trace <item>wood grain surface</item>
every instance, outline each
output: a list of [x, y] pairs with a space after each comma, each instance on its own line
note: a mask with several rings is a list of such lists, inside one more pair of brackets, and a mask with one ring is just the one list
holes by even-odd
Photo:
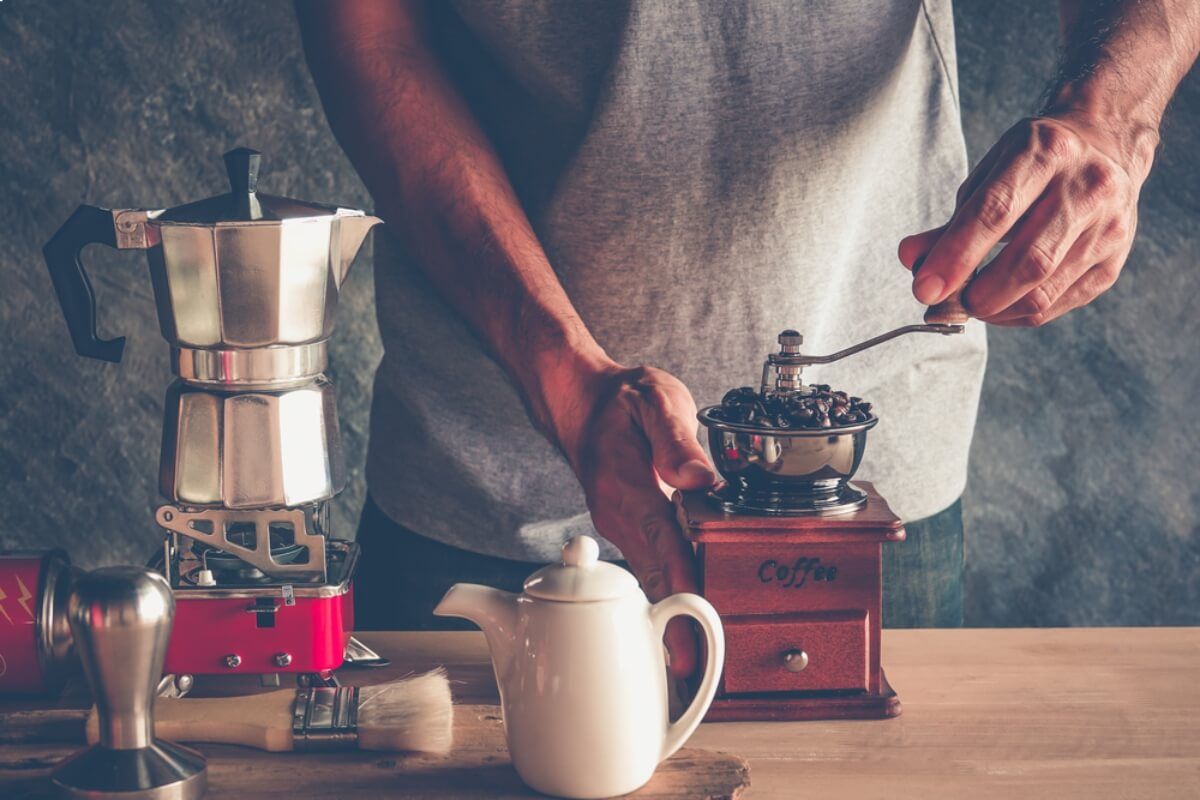
[[[500, 799], [540, 797], [523, 785], [511, 766], [505, 747], [499, 708], [491, 705], [463, 705], [456, 708], [455, 749], [449, 756], [372, 753], [357, 751], [315, 754], [267, 753], [235, 746], [191, 745], [206, 755], [209, 763], [209, 799], [251, 800], [255, 798], [345, 798], [422, 800], [449, 798]], [[686, 747], [660, 766], [650, 784], [631, 796], [651, 800], [736, 799], [748, 783], [747, 763], [733, 755]], [[51, 766], [73, 748], [24, 745], [0, 747], [0, 796], [6, 800], [53, 798], [46, 776]]]
[[[752, 783], [744, 798], [916, 798], [1129, 800], [1200, 797], [1200, 628], [1109, 629], [885, 631], [886, 670], [906, 706], [900, 718], [878, 721], [727, 723], [703, 725], [680, 756], [666, 763], [642, 797], [670, 797], [671, 783], [708, 773], [697, 759], [698, 749], [736, 754], [749, 762]], [[497, 738], [499, 720], [483, 720], [458, 742], [472, 760], [459, 766], [426, 757], [382, 757], [378, 754], [268, 754], [231, 747], [201, 747], [210, 757], [213, 785], [210, 797], [526, 797]], [[364, 684], [445, 662], [460, 702], [473, 707], [497, 702], [483, 635], [474, 633], [367, 634], [363, 640], [395, 661], [381, 674], [362, 672]], [[0, 745], [0, 798], [36, 790], [49, 765], [70, 746]], [[462, 708], [459, 719], [495, 714], [495, 709]], [[731, 796], [701, 789], [688, 797]]]

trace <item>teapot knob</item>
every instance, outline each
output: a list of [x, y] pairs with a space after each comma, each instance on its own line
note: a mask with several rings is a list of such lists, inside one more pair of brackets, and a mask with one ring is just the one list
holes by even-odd
[[599, 554], [599, 546], [595, 539], [587, 535], [577, 535], [565, 542], [562, 549], [564, 566], [589, 567], [598, 562]]

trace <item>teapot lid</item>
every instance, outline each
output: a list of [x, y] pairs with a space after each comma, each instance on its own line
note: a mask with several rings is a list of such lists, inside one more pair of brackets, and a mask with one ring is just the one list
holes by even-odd
[[614, 599], [638, 589], [638, 582], [631, 573], [613, 564], [599, 560], [599, 547], [595, 539], [586, 535], [578, 535], [565, 542], [562, 549], [563, 557], [561, 563], [548, 565], [529, 576], [524, 584], [524, 591], [528, 595], [542, 599], [573, 602], [597, 601]]
[[248, 222], [267, 222], [295, 219], [329, 217], [348, 214], [347, 210], [332, 206], [258, 193], [257, 184], [262, 158], [260, 152], [247, 148], [239, 147], [224, 154], [225, 166], [231, 189], [229, 193], [189, 203], [164, 211], [155, 219], [159, 222], [202, 225], [233, 224]]

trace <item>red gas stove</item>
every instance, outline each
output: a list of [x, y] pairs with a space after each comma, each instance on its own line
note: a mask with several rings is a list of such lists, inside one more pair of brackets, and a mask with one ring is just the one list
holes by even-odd
[[[176, 599], [175, 620], [165, 662], [165, 671], [179, 676], [296, 673], [303, 682], [331, 682], [331, 672], [340, 666], [353, 629], [352, 578], [360, 552], [356, 544], [310, 531], [294, 536], [295, 526], [310, 526], [326, 514], [325, 509], [240, 512], [186, 511], [164, 505], [158, 512], [158, 521], [168, 532], [160, 565], [171, 583]], [[196, 539], [196, 523], [211, 522], [213, 532]], [[219, 549], [205, 542], [207, 538], [223, 540], [227, 549]], [[260, 548], [249, 533], [267, 544]]]

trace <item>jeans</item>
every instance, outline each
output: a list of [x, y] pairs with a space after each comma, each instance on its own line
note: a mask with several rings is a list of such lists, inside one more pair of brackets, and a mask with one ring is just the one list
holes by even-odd
[[[430, 540], [395, 523], [368, 497], [360, 522], [357, 539], [364, 551], [355, 579], [355, 621], [359, 630], [467, 630], [476, 627], [464, 620], [432, 616], [432, 610], [451, 585], [458, 582], [478, 583], [520, 593], [524, 580], [540, 565], [473, 553]], [[907, 541], [883, 545], [884, 597], [883, 621], [886, 627], [960, 627], [962, 623], [963, 524], [960, 500], [944, 511], [922, 520], [906, 524]]]

